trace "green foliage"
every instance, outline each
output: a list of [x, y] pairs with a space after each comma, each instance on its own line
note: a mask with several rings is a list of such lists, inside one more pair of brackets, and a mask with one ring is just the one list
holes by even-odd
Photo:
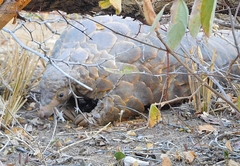
[[151, 34], [157, 26], [161, 18], [166, 7], [167, 6], [170, 4], [166, 4], [157, 15], [155, 19], [154, 18], [154, 23], [152, 25], [150, 29], [150, 33], [148, 34]]
[[168, 28], [167, 41], [168, 45], [172, 50], [176, 48], [180, 42], [185, 33], [187, 27], [188, 17], [189, 14], [187, 6], [184, 0], [179, 0], [174, 2], [171, 8], [171, 24], [169, 30]]
[[99, 5], [101, 8], [102, 9], [106, 9], [110, 7], [111, 6], [112, 6], [116, 9], [116, 13], [117, 15], [121, 13], [122, 7], [121, 9], [122, 0], [102, 0], [104, 1], [99, 1]]
[[211, 35], [211, 31], [214, 17], [215, 16], [215, 12], [217, 0], [203, 0], [201, 8], [201, 22], [203, 29], [205, 33], [208, 37]]
[[229, 159], [229, 151], [228, 150], [225, 150], [223, 151], [224, 159]]
[[149, 111], [148, 124], [147, 126], [151, 128], [152, 127], [153, 127], [162, 120], [161, 113], [159, 109], [158, 109], [156, 105], [152, 104], [151, 105]]
[[110, 1], [108, 0], [102, 0], [104, 1], [99, 1], [99, 5], [101, 8], [102, 9], [106, 9], [110, 7], [111, 5]]
[[134, 66], [126, 64], [123, 68], [124, 69], [118, 70], [119, 69], [105, 68], [107, 67], [103, 68], [107, 71], [111, 73], [118, 74], [130, 74], [134, 72], [139, 72], [139, 70]]
[[200, 20], [201, 16], [200, 13], [202, 4], [202, 0], [195, 0], [194, 4], [192, 8], [192, 12], [191, 12], [188, 25], [190, 32], [191, 35], [195, 38], [197, 35], [200, 29], [201, 25], [201, 18]]
[[[187, 29], [187, 25], [188, 26], [190, 33], [194, 38], [196, 37], [199, 31], [201, 26], [208, 37], [212, 34], [211, 33], [216, 6], [217, 0], [195, 0], [190, 17], [188, 20], [189, 12], [186, 3], [182, 0], [175, 0], [171, 8], [171, 20], [167, 36], [167, 43], [170, 49], [173, 50], [178, 46]], [[164, 8], [159, 12], [158, 17], [162, 15]], [[159, 20], [159, 17], [155, 19]]]
[[124, 157], [125, 159], [125, 155], [121, 152], [116, 152], [114, 155], [117, 161], [119, 161], [123, 159]]

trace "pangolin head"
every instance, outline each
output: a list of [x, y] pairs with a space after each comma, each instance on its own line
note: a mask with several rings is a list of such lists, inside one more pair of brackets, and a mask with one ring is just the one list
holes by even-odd
[[48, 117], [52, 115], [54, 111], [54, 108], [67, 101], [71, 96], [72, 95], [70, 87], [68, 78], [59, 71], [52, 66], [48, 66], [46, 70], [43, 75], [42, 79], [40, 83], [40, 91], [41, 95], [40, 102], [40, 109], [39, 114], [40, 118], [43, 118]]

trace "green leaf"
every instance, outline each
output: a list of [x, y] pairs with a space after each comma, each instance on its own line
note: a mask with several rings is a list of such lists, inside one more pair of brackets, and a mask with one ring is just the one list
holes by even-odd
[[151, 26], [150, 30], [149, 35], [153, 32], [160, 20], [160, 18], [161, 18], [166, 7], [167, 6], [170, 4], [167, 4], [165, 5], [164, 6], [161, 10], [157, 15], [155, 19], [154, 20], [153, 24]]
[[202, 4], [202, 0], [195, 0], [194, 3], [193, 8], [192, 6], [192, 11], [190, 15], [188, 27], [190, 31], [190, 34], [195, 38], [197, 35], [199, 31], [201, 26], [201, 22], [200, 11]]
[[212, 27], [215, 14], [216, 4], [217, 4], [217, 0], [204, 0], [202, 1], [201, 14], [201, 23], [204, 31], [207, 36], [209, 37], [211, 34]]
[[103, 1], [99, 1], [99, 5], [101, 8], [102, 9], [106, 9], [112, 5], [109, 0], [105, 0]]
[[175, 0], [171, 8], [171, 23], [176, 24], [174, 23], [182, 22], [185, 27], [187, 27], [188, 17], [189, 14], [187, 6], [185, 2], [183, 1], [185, 0]]
[[178, 22], [178, 23], [171, 25], [168, 31], [167, 38], [167, 43], [170, 49], [173, 50], [178, 46], [181, 41], [181, 40], [185, 33], [186, 28], [185, 27], [182, 23], [183, 22]]
[[124, 66], [123, 70], [121, 70], [121, 74], [130, 74], [134, 72], [139, 72], [136, 68], [132, 66], [126, 66], [128, 65]]
[[117, 161], [121, 160], [126, 157], [125, 156], [122, 152], [116, 152], [114, 155]]
[[112, 5], [116, 10], [116, 14], [120, 14], [122, 9], [121, 6], [122, 0], [102, 0], [104, 1], [99, 1], [99, 5], [101, 8], [102, 9], [106, 9], [110, 7]]
[[226, 150], [223, 151], [224, 159], [229, 159], [229, 152]]
[[167, 43], [171, 50], [173, 50], [177, 47], [185, 33], [187, 27], [188, 17], [189, 14], [187, 6], [184, 0], [175, 0], [171, 8], [171, 22], [170, 26], [168, 30], [167, 39]]
[[130, 74], [134, 72], [139, 72], [139, 71], [136, 67], [132, 65], [128, 65], [126, 64], [123, 68], [122, 70], [115, 69], [104, 67], [105, 70], [111, 73], [118, 74]]

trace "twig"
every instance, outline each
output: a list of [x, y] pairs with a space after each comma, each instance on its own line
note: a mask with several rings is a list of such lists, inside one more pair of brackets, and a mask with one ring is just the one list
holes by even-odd
[[181, 59], [177, 56], [175, 52], [173, 52], [163, 40], [161, 37], [159, 32], [157, 31], [156, 30], [157, 36], [159, 39], [164, 45], [170, 54], [173, 55], [176, 60], [187, 69], [188, 72], [194, 76], [197, 80], [201, 82], [202, 85], [207, 87], [209, 89], [215, 94], [219, 97], [223, 99], [225, 101], [232, 107], [237, 110], [239, 115], [240, 115], [240, 110], [237, 109], [239, 108], [230, 101], [211, 87], [205, 82], [197, 75], [195, 75], [195, 74]]
[[1, 153], [8, 145], [10, 141], [10, 139], [8, 135], [6, 134], [2, 134], [4, 133], [0, 132], [1, 135], [7, 137], [7, 141], [5, 141], [4, 145], [0, 150]]
[[66, 149], [78, 144], [89, 140], [93, 138], [92, 137], [96, 136], [97, 135], [108, 127], [111, 123], [110, 121], [108, 124], [103, 127], [95, 134], [91, 137], [88, 136], [87, 138], [76, 142], [62, 148], [58, 150], [58, 154], [59, 153]]
[[5, 28], [2, 29], [2, 30], [10, 34], [19, 45], [24, 49], [29, 51], [46, 61], [50, 63], [59, 71], [67, 77], [69, 78], [80, 85], [87, 89], [91, 91], [93, 90], [92, 88], [79, 81], [65, 72], [56, 65], [51, 58], [47, 57], [44, 55], [40, 53], [25, 45], [20, 41], [12, 31]]

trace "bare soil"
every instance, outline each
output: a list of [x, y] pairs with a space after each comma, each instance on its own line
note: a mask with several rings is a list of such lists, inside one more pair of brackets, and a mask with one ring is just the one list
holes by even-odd
[[[211, 132], [205, 131], [200, 132], [199, 125], [210, 124], [193, 114], [187, 117], [182, 115], [182, 111], [176, 109], [173, 111], [169, 110], [161, 110], [163, 121], [152, 128], [146, 128], [147, 120], [139, 118], [134, 120], [121, 122], [115, 122], [107, 127], [101, 126], [90, 126], [87, 128], [78, 127], [74, 125], [69, 121], [61, 122], [52, 119], [48, 120], [39, 120], [35, 111], [20, 110], [19, 115], [19, 120], [22, 124], [16, 124], [13, 128], [21, 127], [25, 128], [25, 132], [15, 132], [7, 138], [6, 135], [1, 137], [1, 147], [7, 144], [3, 151], [0, 152], [1, 155], [0, 160], [3, 164], [24, 165], [111, 165], [117, 164], [114, 154], [119, 151], [123, 152], [127, 156], [131, 156], [140, 160], [149, 162], [149, 165], [161, 165], [162, 162], [161, 155], [167, 153], [173, 165], [228, 165], [227, 163], [232, 160], [236, 162], [240, 163], [240, 135], [239, 131], [240, 127], [239, 119], [234, 115], [230, 116], [229, 111], [222, 112], [210, 117], [211, 123], [220, 123], [216, 125], [211, 124], [216, 130]], [[193, 162], [184, 157], [185, 151], [193, 151], [196, 156]], [[233, 151], [226, 147], [226, 142], [230, 142]]]

